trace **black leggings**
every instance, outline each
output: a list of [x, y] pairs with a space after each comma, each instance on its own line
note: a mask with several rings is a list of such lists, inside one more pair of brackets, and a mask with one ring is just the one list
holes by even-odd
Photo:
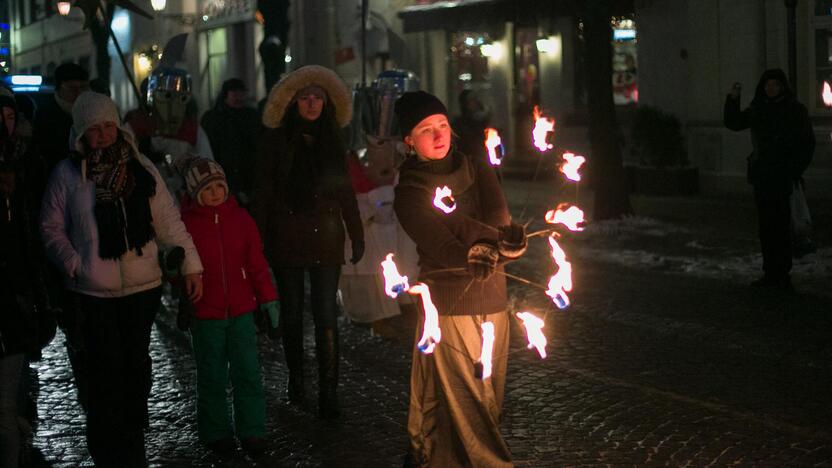
[[314, 323], [317, 329], [336, 328], [338, 308], [336, 298], [340, 276], [340, 266], [324, 266], [316, 267], [276, 268], [275, 273], [281, 304], [281, 325], [284, 333], [293, 333], [302, 334], [304, 298], [305, 272], [308, 271], [310, 280], [310, 301]]

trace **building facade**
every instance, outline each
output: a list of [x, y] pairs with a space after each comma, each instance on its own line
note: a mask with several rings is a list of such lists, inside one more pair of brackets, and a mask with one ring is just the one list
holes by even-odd
[[[460, 111], [457, 99], [462, 90], [477, 90], [491, 110], [491, 125], [499, 129], [515, 158], [535, 158], [528, 136], [535, 104], [557, 120], [558, 148], [587, 153], [589, 148], [586, 124], [586, 94], [584, 84], [581, 16], [571, 9], [574, 2], [543, 0], [460, 0], [452, 3], [423, 0], [366, 0], [365, 28], [362, 35], [362, 0], [307, 0], [289, 2], [289, 42], [285, 59], [288, 71], [308, 63], [332, 67], [351, 86], [370, 84], [380, 71], [391, 68], [407, 69], [420, 76], [422, 87], [442, 98], [454, 115]], [[745, 159], [751, 150], [748, 134], [730, 132], [722, 127], [722, 104], [732, 82], [743, 83], [743, 105], [748, 105], [760, 73], [767, 68], [789, 68], [788, 0], [614, 0], [613, 40], [613, 89], [628, 163], [636, 163], [627, 151], [629, 125], [639, 104], [654, 106], [677, 116], [683, 124], [690, 162], [699, 169], [701, 190], [706, 193], [744, 192]], [[247, 82], [256, 101], [267, 95], [258, 48], [263, 36], [255, 0], [184, 0], [170, 3], [160, 12], [152, 12], [149, 2], [137, 2], [155, 17], [152, 21], [118, 8], [112, 25], [137, 84], [149, 73], [167, 39], [181, 32], [191, 33], [186, 54], [199, 108], [203, 111], [212, 106], [224, 79], [236, 77]], [[814, 160], [806, 176], [811, 192], [832, 194], [832, 59], [832, 0], [797, 0], [795, 10], [796, 82], [792, 85], [812, 116], [818, 145]], [[10, 36], [10, 72], [50, 75], [58, 64], [72, 60], [94, 72], [95, 54], [89, 31], [82, 31], [83, 13], [74, 7], [66, 18], [57, 14], [54, 0], [7, 0], [10, 31], [0, 30], [0, 41]], [[137, 106], [132, 86], [111, 45], [113, 97], [123, 110]], [[828, 84], [827, 103], [823, 100], [824, 83]]]
[[[734, 82], [742, 84], [742, 105], [747, 106], [752, 98], [759, 78], [764, 70], [777, 67], [789, 72], [788, 0], [640, 0], [636, 6], [636, 20], [639, 25], [639, 73], [641, 102], [659, 107], [677, 115], [685, 125], [690, 159], [700, 170], [700, 183], [705, 193], [717, 193], [745, 191], [746, 158], [752, 150], [748, 132], [737, 133], [726, 130], [722, 124], [722, 109], [725, 98]], [[796, 79], [792, 86], [801, 102], [806, 105], [813, 123], [817, 145], [813, 162], [806, 174], [807, 194], [832, 196], [832, 146], [830, 140], [832, 109], [823, 100], [823, 83], [832, 81], [832, 0], [798, 0], [795, 7]]]

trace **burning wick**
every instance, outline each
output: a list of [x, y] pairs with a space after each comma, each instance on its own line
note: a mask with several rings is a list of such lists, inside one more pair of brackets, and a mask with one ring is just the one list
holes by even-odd
[[385, 293], [390, 297], [394, 299], [410, 288], [408, 282], [408, 277], [404, 276], [401, 276], [393, 259], [393, 253], [389, 253], [381, 264], [385, 281]]
[[546, 350], [547, 340], [542, 330], [544, 325], [544, 321], [531, 313], [526, 311], [515, 314], [522, 321], [526, 331], [527, 338], [529, 343], [527, 347], [529, 349], [536, 348], [541, 358], [547, 358]]
[[828, 107], [832, 107], [832, 88], [827, 80], [823, 82], [822, 98], [824, 105]]
[[441, 332], [438, 321], [438, 311], [432, 302], [428, 286], [423, 283], [418, 283], [409, 289], [410, 294], [417, 294], [421, 295], [422, 300], [425, 313], [425, 318], [422, 336], [420, 340], [417, 344], [418, 349], [425, 354], [431, 354], [435, 347], [435, 345], [441, 341]]
[[544, 152], [553, 148], [553, 145], [547, 141], [549, 134], [554, 132], [555, 125], [555, 121], [546, 117], [543, 117], [540, 111], [539, 106], [535, 106], [533, 110], [533, 116], [535, 121], [535, 125], [532, 132], [534, 144], [540, 152]]
[[[437, 187], [435, 192], [434, 205], [445, 213], [448, 214], [454, 211], [456, 207], [455, 201], [453, 197], [451, 190], [447, 185], [441, 188]], [[444, 200], [446, 197], [451, 204], [447, 204]]]
[[572, 290], [572, 270], [571, 263], [567, 261], [565, 253], [556, 241], [554, 236], [550, 236], [549, 241], [552, 251], [552, 256], [558, 267], [557, 272], [550, 278], [546, 294], [551, 297], [556, 306], [561, 309], [567, 308], [570, 304], [568, 296], [566, 293]]
[[583, 231], [584, 229], [583, 224], [585, 223], [584, 212], [576, 206], [572, 206], [566, 209], [565, 208], [569, 205], [565, 203], [562, 203], [557, 206], [556, 210], [551, 210], [546, 213], [545, 218], [546, 222], [552, 224], [562, 224], [572, 231]]
[[502, 143], [501, 138], [497, 130], [493, 128], [485, 128], [485, 140], [484, 144], [487, 150], [489, 161], [493, 166], [500, 166], [504, 154], [504, 147]]
[[492, 322], [485, 322], [481, 324], [483, 340], [482, 345], [482, 350], [480, 359], [475, 364], [475, 377], [485, 380], [491, 376], [492, 372], [492, 359], [494, 340], [494, 327]]
[[571, 152], [565, 152], [562, 156], [564, 161], [559, 170], [564, 174], [567, 179], [577, 182], [581, 181], [581, 176], [578, 171], [582, 165], [587, 161], [583, 156], [577, 155]]

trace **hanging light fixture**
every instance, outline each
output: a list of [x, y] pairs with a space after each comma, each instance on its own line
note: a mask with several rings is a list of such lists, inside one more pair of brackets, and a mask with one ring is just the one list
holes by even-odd
[[151, 0], [151, 5], [153, 10], [159, 12], [165, 9], [166, 5], [166, 0]]
[[57, 7], [58, 13], [62, 16], [66, 16], [70, 13], [71, 7], [71, 2], [69, 1], [58, 1], [57, 3]]

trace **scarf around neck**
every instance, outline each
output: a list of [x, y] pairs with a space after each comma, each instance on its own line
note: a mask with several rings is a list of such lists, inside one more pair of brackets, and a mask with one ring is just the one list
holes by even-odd
[[129, 250], [136, 250], [138, 255], [142, 256], [142, 248], [156, 236], [152, 226], [152, 216], [150, 208], [150, 198], [155, 195], [156, 187], [155, 179], [141, 164], [135, 156], [133, 146], [119, 135], [118, 141], [108, 147], [88, 152], [87, 156], [88, 176], [95, 184], [95, 206], [94, 210], [99, 236], [99, 256], [103, 259], [117, 259]]

